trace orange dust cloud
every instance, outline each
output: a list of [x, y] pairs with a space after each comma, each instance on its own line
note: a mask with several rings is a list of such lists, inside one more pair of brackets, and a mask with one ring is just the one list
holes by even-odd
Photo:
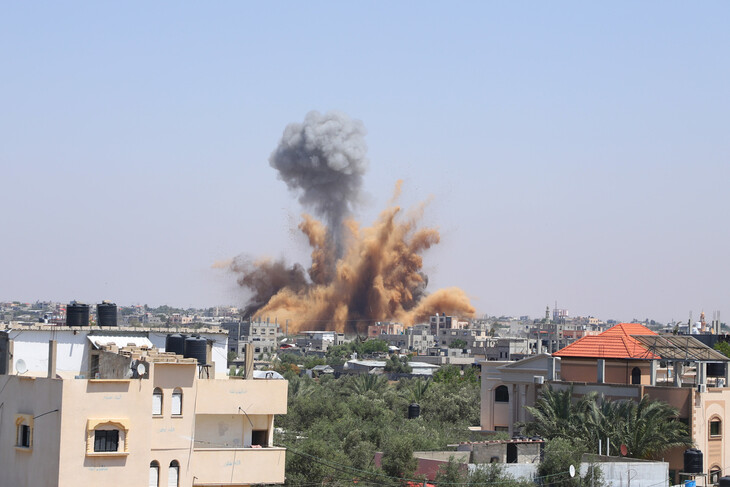
[[474, 315], [475, 311], [464, 291], [458, 288], [442, 289], [430, 294], [426, 292], [428, 277], [422, 272], [423, 262], [422, 253], [440, 241], [440, 235], [435, 228], [418, 228], [424, 204], [406, 213], [394, 204], [402, 188], [399, 180], [390, 208], [383, 211], [372, 226], [361, 229], [353, 219], [344, 220], [343, 256], [338, 259], [329, 229], [320, 221], [306, 214], [298, 227], [308, 239], [311, 249], [311, 267], [306, 271], [299, 265], [287, 266], [283, 261], [263, 260], [253, 261], [240, 257], [233, 260], [227, 268], [238, 274], [238, 283], [252, 293], [245, 311], [248, 315], [277, 321], [283, 325], [288, 322], [289, 333], [295, 333], [300, 330], [335, 330], [339, 332], [364, 332], [367, 326], [376, 321], [397, 321], [409, 326], [416, 323], [427, 322], [431, 314], [444, 313], [466, 318]]

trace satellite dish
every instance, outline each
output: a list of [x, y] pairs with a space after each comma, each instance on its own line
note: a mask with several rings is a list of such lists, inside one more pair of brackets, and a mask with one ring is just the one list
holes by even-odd
[[576, 471], [574, 466], [572, 465], [570, 465], [569, 469], [569, 473], [571, 478], [575, 476]]
[[136, 369], [136, 370], [139, 376], [143, 376], [146, 372], [146, 368], [145, 364], [140, 362], [137, 366]]
[[620, 447], [620, 452], [622, 456], [627, 456], [628, 452], [628, 449], [626, 445], [624, 444], [623, 443]]
[[16, 362], [15, 368], [18, 374], [22, 374], [28, 371], [27, 366], [24, 360], [19, 358]]

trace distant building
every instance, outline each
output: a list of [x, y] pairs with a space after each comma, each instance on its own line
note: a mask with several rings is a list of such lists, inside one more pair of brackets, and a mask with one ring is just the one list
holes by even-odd
[[380, 335], [399, 335], [403, 334], [404, 330], [404, 326], [400, 323], [390, 322], [378, 322], [373, 325], [369, 325], [367, 330], [368, 338], [379, 338]]

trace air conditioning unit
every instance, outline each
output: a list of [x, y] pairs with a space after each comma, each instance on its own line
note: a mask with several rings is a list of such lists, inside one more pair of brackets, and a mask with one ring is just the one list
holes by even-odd
[[544, 376], [534, 376], [534, 383], [537, 384], [544, 384]]

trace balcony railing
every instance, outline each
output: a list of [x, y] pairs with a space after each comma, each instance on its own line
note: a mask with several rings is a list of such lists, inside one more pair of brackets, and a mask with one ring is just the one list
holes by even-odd
[[195, 447], [191, 460], [194, 479], [193, 486], [218, 485], [227, 485], [284, 483], [285, 477], [285, 448], [272, 447], [266, 448], [199, 448]]

